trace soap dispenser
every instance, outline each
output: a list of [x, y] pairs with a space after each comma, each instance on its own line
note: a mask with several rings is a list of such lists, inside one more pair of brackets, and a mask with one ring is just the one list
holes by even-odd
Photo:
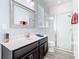
[[9, 42], [9, 33], [5, 33], [4, 36], [4, 42], [7, 43]]

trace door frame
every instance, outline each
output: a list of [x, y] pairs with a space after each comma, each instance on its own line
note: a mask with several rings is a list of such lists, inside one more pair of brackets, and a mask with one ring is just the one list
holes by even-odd
[[[55, 23], [56, 27], [55, 38], [55, 48], [54, 48], [56, 52], [57, 49], [60, 50], [72, 53], [73, 54], [74, 53], [73, 48], [74, 50], [73, 39], [73, 24], [72, 27], [72, 41], [71, 39], [72, 43], [72, 46], [71, 44], [72, 50], [71, 51], [62, 49], [63, 48], [57, 48], [57, 21], [56, 16], [60, 14], [54, 14], [56, 15], [55, 16], [56, 24]], [[70, 13], [71, 13], [72, 16], [72, 11], [67, 11], [69, 12], [59, 13], [61, 14]], [[70, 17], [72, 17], [71, 15]]]

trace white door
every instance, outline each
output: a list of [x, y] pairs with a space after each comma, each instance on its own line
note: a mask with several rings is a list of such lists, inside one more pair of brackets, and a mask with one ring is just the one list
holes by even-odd
[[56, 16], [56, 20], [57, 28], [57, 48], [62, 49], [68, 51], [72, 51], [72, 46], [73, 48], [72, 43], [72, 30], [71, 17], [71, 13], [69, 12], [67, 13], [63, 13]]

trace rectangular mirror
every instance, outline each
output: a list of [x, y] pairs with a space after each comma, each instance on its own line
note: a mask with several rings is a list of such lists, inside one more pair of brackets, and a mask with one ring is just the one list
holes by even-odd
[[10, 23], [11, 27], [16, 28], [30, 28], [34, 27], [35, 17], [35, 11], [23, 5], [16, 1], [12, 0], [11, 3], [11, 9], [10, 7], [11, 12], [11, 16]]

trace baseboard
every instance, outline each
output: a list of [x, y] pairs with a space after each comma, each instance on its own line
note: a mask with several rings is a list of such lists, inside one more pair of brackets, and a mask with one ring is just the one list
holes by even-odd
[[52, 49], [49, 48], [48, 52], [55, 52], [53, 47]]
[[55, 48], [55, 52], [56, 50], [60, 50], [66, 52], [67, 52], [72, 55], [74, 55], [73, 51], [66, 50], [59, 48]]

